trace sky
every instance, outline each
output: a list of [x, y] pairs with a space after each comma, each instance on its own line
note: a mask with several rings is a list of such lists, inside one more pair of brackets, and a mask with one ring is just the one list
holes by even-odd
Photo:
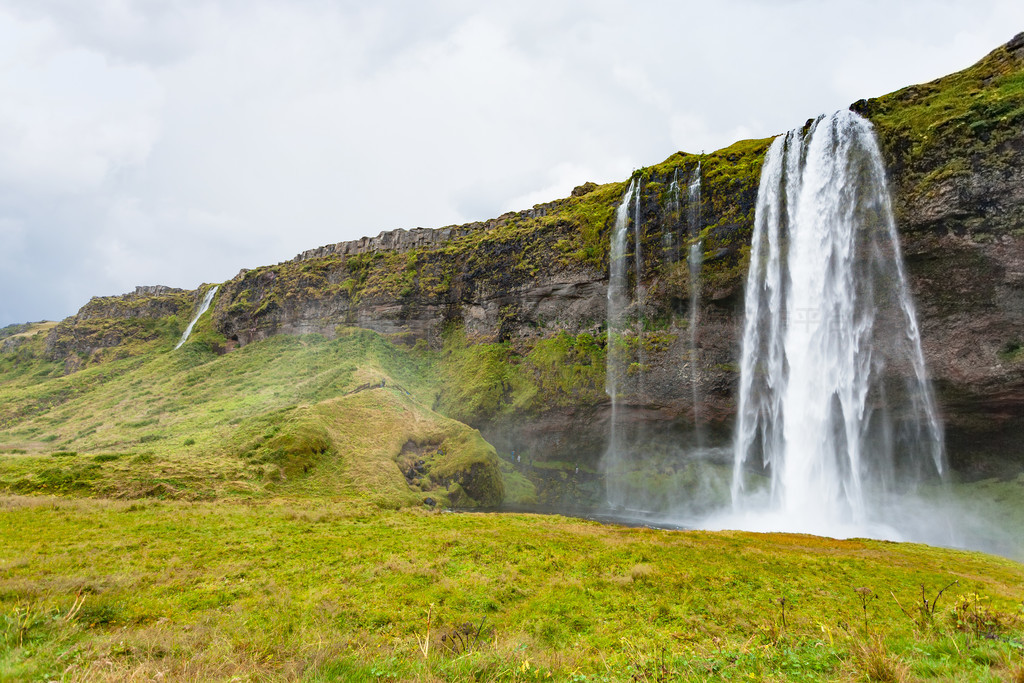
[[783, 132], [818, 114], [965, 68], [1024, 29], [1024, 4], [1018, 0], [692, 0], [619, 2], [408, 0], [0, 0], [0, 325], [72, 316], [89, 298], [132, 291], [136, 285], [163, 284], [187, 289], [232, 278], [240, 269], [278, 263], [310, 248], [397, 228], [436, 227], [485, 219], [568, 195], [576, 184], [624, 180], [636, 168], [658, 163], [678, 150], [697, 153]]

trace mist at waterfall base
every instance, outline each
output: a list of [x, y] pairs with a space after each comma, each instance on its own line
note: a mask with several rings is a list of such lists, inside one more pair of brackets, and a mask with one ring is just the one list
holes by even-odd
[[[775, 139], [765, 159], [759, 189], [745, 302], [738, 408], [734, 434], [710, 439], [703, 434], [695, 379], [693, 432], [673, 440], [623, 416], [638, 408], [622, 405], [624, 367], [643, 368], [628, 357], [628, 338], [642, 349], [644, 292], [638, 285], [629, 299], [626, 244], [628, 205], [641, 191], [631, 183], [619, 209], [612, 237], [608, 308], [608, 389], [611, 411], [607, 448], [602, 461], [608, 507], [622, 518], [663, 526], [805, 533], [839, 538], [862, 537], [978, 549], [1014, 557], [1022, 555], [1021, 543], [953, 497], [947, 487], [942, 427], [925, 369], [915, 311], [908, 287], [880, 153], [870, 122], [844, 110]], [[699, 284], [698, 233], [691, 228], [690, 268]], [[692, 301], [690, 335], [695, 339], [698, 306]], [[687, 363], [698, 363], [696, 342], [691, 341]], [[643, 382], [641, 371], [631, 378], [633, 394]], [[641, 280], [640, 261], [635, 259], [635, 282]]]

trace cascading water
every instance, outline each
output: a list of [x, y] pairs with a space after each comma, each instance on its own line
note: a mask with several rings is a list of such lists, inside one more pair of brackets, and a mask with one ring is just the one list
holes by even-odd
[[[901, 491], [927, 478], [940, 478], [945, 465], [942, 430], [926, 375], [914, 308], [908, 290], [880, 153], [870, 123], [850, 111], [842, 111], [775, 139], [766, 157], [760, 183], [746, 292], [733, 483], [733, 517], [716, 521], [711, 526], [808, 532], [834, 536], [863, 535], [898, 539], [906, 536], [900, 522], [888, 513]], [[759, 471], [766, 475], [767, 486], [754, 486]]]
[[641, 202], [641, 183], [638, 179], [635, 184], [635, 190], [633, 198], [634, 215], [633, 220], [634, 244], [634, 261], [635, 291], [634, 300], [636, 312], [637, 360], [638, 365], [637, 380], [637, 392], [643, 391], [643, 374], [646, 362], [643, 338], [646, 312], [646, 289], [643, 284], [642, 277], [643, 269], [642, 226], [640, 210]]
[[615, 224], [611, 238], [609, 283], [607, 297], [606, 389], [610, 398], [611, 408], [608, 445], [604, 461], [604, 470], [614, 474], [608, 478], [607, 499], [611, 505], [620, 507], [625, 503], [621, 487], [617, 486], [615, 474], [622, 470], [624, 449], [619, 421], [619, 391], [620, 381], [625, 371], [624, 365], [625, 347], [623, 336], [627, 326], [627, 313], [629, 306], [626, 248], [630, 201], [633, 196], [635, 184], [632, 180], [616, 212]]
[[690, 364], [695, 436], [698, 449], [702, 449], [705, 442], [700, 412], [699, 369], [700, 361], [697, 343], [697, 332], [699, 323], [700, 275], [703, 259], [703, 241], [701, 237], [701, 165], [699, 161], [692, 175], [688, 190], [688, 219], [691, 244], [688, 256], [688, 261], [690, 280], [690, 304], [688, 325], [690, 336]]
[[183, 333], [178, 343], [175, 347], [175, 351], [179, 348], [186, 342], [198, 320], [208, 309], [219, 286], [215, 285], [206, 293], [196, 314], [190, 322]]
[[[673, 170], [673, 178], [669, 186], [669, 200], [668, 204], [669, 214], [677, 220], [681, 220], [681, 196], [679, 178], [678, 179], [679, 171], [678, 167]], [[669, 263], [676, 263], [679, 259], [679, 241], [674, 230], [663, 230], [662, 239], [665, 258]]]
[[[650, 521], [668, 514], [696, 514], [713, 508], [728, 492], [728, 483], [707, 482], [705, 475], [709, 472], [706, 449], [681, 448], [674, 434], [650, 428], [645, 379], [649, 352], [645, 351], [646, 292], [643, 282], [644, 255], [641, 213], [641, 181], [634, 178], [620, 201], [611, 235], [607, 319], [606, 390], [611, 400], [607, 447], [601, 463], [607, 504], [619, 514]], [[691, 174], [687, 213], [683, 214], [678, 175], [669, 196], [669, 211], [688, 225], [690, 237], [699, 235], [700, 211], [693, 206], [699, 204], [699, 169]], [[697, 308], [700, 288], [692, 286], [691, 311]], [[699, 258], [690, 278], [699, 278]], [[691, 345], [697, 332], [691, 331]], [[634, 280], [630, 284], [630, 267]]]

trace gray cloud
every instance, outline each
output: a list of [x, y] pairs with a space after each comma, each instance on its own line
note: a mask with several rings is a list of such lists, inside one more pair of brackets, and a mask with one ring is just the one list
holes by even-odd
[[743, 137], [763, 137], [783, 131], [816, 114], [965, 67], [1024, 27], [1024, 9], [1016, 2], [836, 2], [737, 0], [715, 3], [646, 2], [627, 9], [614, 2], [433, 3], [254, 0], [108, 0], [84, 4], [70, 0], [0, 1], [0, 288], [0, 323], [64, 317], [94, 295], [113, 294], [154, 282], [186, 287], [230, 278], [239, 268], [281, 261], [306, 248], [398, 227], [435, 226], [485, 218], [567, 194], [576, 183], [623, 179], [634, 167], [658, 162], [678, 149], [707, 152]]

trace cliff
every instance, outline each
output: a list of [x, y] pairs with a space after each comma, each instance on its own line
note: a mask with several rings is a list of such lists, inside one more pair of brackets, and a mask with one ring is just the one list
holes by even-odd
[[1024, 425], [1024, 355], [1019, 352], [1024, 334], [1024, 33], [970, 68], [924, 85], [908, 87], [884, 97], [856, 103], [853, 108], [871, 119], [878, 132], [894, 194], [894, 207], [901, 230], [904, 253], [918, 307], [922, 340], [928, 366], [939, 392], [953, 464], [980, 474], [1005, 472], [1002, 467], [1020, 468], [1024, 461], [1018, 445]]
[[[603, 388], [609, 240], [616, 209], [629, 182], [580, 186], [570, 197], [484, 222], [432, 230], [399, 230], [306, 251], [289, 262], [244, 271], [220, 288], [212, 310], [212, 326], [232, 347], [279, 335], [315, 333], [332, 338], [341, 327], [373, 329], [410, 346], [422, 340], [437, 353], [443, 382], [434, 406], [479, 428], [501, 449], [525, 441], [540, 452], [556, 452], [570, 441], [583, 460], [594, 460], [602, 448], [608, 405]], [[927, 364], [939, 392], [953, 464], [968, 475], [1015, 472], [1024, 462], [1014, 439], [1024, 427], [1024, 63], [1024, 33], [962, 72], [851, 106], [874, 123], [885, 156], [910, 279], [916, 298]], [[630, 314], [643, 322], [644, 333], [632, 342], [642, 360], [623, 386], [627, 418], [675, 438], [686, 435], [697, 419], [724, 443], [734, 416], [743, 290], [761, 161], [770, 141], [756, 139], [703, 156], [680, 153], [632, 175], [639, 186], [640, 249], [646, 255], [640, 283], [645, 295]], [[52, 332], [47, 347], [53, 358], [73, 358], [69, 370], [127, 339], [154, 339], [158, 320], [179, 333], [198, 300], [199, 292], [138, 292], [131, 296], [94, 300]], [[689, 349], [689, 275], [684, 256], [691, 241], [690, 211], [694, 208], [704, 248], [696, 350]], [[698, 208], [672, 183], [689, 177], [700, 162], [703, 188]], [[692, 401], [694, 383], [703, 401], [698, 415]]]
[[58, 323], [50, 332], [46, 341], [46, 354], [49, 359], [64, 361], [68, 372], [78, 369], [90, 361], [96, 362], [111, 357], [103, 354], [106, 350], [121, 347], [115, 356], [132, 352], [125, 346], [131, 343], [151, 341], [168, 334], [173, 335], [180, 319], [187, 319], [199, 293], [157, 285], [137, 287], [133, 293], [107, 297], [94, 297], [73, 316]]

